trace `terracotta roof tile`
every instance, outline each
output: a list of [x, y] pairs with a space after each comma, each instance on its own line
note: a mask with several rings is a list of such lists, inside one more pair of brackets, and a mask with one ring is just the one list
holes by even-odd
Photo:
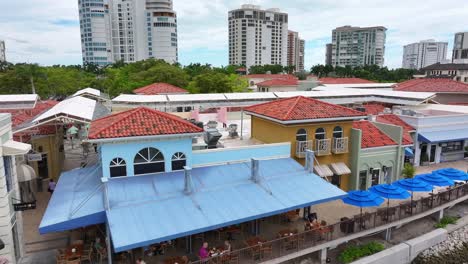
[[257, 82], [257, 86], [267, 87], [274, 86], [294, 86], [298, 85], [298, 81], [295, 79], [270, 79], [272, 80], [268, 80], [258, 83]]
[[248, 74], [250, 75], [245, 75], [245, 77], [250, 79], [254, 78], [263, 79], [296, 79], [298, 78], [293, 75], [287, 74]]
[[436, 93], [440, 92], [444, 93], [468, 93], [468, 84], [463, 83], [455, 81], [451, 79], [443, 79], [426, 78], [422, 79], [414, 79], [410, 80], [400, 83], [394, 85], [394, 90], [399, 91], [424, 92], [432, 92]]
[[358, 129], [362, 131], [361, 146], [362, 149], [368, 148], [388, 146], [399, 145], [383, 132], [375, 126], [375, 125], [368, 121], [354, 121], [353, 124], [353, 128]]
[[114, 114], [92, 121], [88, 135], [89, 139], [118, 138], [122, 137], [143, 136], [166, 135], [176, 134], [195, 133], [203, 132], [203, 129], [196, 126], [191, 123], [176, 116], [145, 107], [139, 107], [130, 110]]
[[323, 84], [359, 84], [374, 83], [376, 82], [360, 78], [339, 78], [327, 77], [324, 77], [319, 79], [319, 81]]
[[366, 114], [373, 115], [377, 115], [383, 112], [386, 107], [385, 105], [378, 103], [367, 103], [362, 106], [365, 108], [366, 112]]
[[136, 88], [133, 92], [136, 94], [150, 95], [167, 94], [184, 94], [188, 93], [188, 91], [182, 88], [166, 83], [154, 83], [137, 89]]
[[403, 137], [402, 144], [405, 145], [412, 145], [413, 143], [413, 139], [411, 135], [411, 132], [416, 130], [413, 127], [404, 121], [399, 117], [397, 115], [391, 114], [386, 114], [384, 115], [380, 115], [376, 117], [376, 121], [382, 123], [390, 124], [402, 127], [404, 131], [403, 133]]
[[282, 99], [255, 105], [245, 108], [246, 111], [263, 116], [282, 121], [301, 120], [318, 119], [354, 117], [366, 117], [366, 114], [352, 109], [341, 106], [328, 103], [318, 100], [301, 96], [295, 97]]

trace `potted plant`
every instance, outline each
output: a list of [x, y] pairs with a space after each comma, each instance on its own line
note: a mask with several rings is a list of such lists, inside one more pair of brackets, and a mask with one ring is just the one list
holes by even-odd
[[421, 156], [421, 164], [422, 166], [426, 166], [429, 165], [429, 158], [427, 154], [428, 153], [422, 153]]
[[416, 170], [414, 166], [413, 166], [409, 163], [405, 163], [404, 167], [402, 171], [402, 175], [406, 178], [413, 178], [416, 173]]

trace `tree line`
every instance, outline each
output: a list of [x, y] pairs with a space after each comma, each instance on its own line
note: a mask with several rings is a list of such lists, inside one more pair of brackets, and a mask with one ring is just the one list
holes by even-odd
[[107, 93], [112, 97], [124, 93], [131, 93], [134, 89], [158, 82], [165, 82], [186, 89], [192, 93], [226, 93], [247, 91], [248, 81], [235, 73], [240, 66], [234, 65], [223, 67], [214, 67], [209, 64], [201, 64], [197, 63], [184, 66], [177, 64], [170, 64], [162, 60], [149, 59], [128, 64], [120, 61], [105, 67], [100, 67], [94, 64], [41, 66], [34, 64], [0, 62], [0, 94], [22, 94], [35, 92], [43, 98], [64, 98], [85, 87], [92, 87]]
[[319, 77], [326, 77], [330, 76], [335, 77], [353, 77], [365, 79], [374, 81], [379, 82], [400, 82], [411, 79], [416, 72], [415, 70], [409, 69], [397, 68], [399, 69], [391, 69], [391, 70], [386, 67], [380, 67], [376, 65], [369, 65], [354, 67], [348, 66], [344, 67], [338, 66], [334, 67], [331, 65], [323, 65], [319, 64], [311, 67], [311, 73]]

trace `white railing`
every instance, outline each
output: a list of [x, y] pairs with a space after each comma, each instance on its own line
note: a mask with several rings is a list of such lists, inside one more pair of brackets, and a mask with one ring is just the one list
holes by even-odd
[[307, 141], [296, 141], [296, 157], [300, 158], [304, 158], [307, 150], [313, 149], [313, 141], [311, 140]]
[[344, 138], [334, 138], [333, 141], [332, 151], [335, 155], [336, 154], [348, 153], [348, 138], [346, 137], [342, 137]]
[[315, 142], [315, 155], [320, 156], [327, 155], [331, 154], [330, 150], [331, 140], [329, 139], [316, 139]]

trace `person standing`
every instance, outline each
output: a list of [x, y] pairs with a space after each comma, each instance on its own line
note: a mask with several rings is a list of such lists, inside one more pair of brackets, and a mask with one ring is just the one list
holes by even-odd
[[53, 179], [50, 179], [49, 183], [48, 184], [48, 193], [49, 191], [52, 195], [56, 187], [56, 184]]
[[208, 245], [208, 243], [206, 242], [204, 242], [202, 247], [200, 248], [199, 252], [199, 256], [201, 260], [205, 260], [209, 258]]

